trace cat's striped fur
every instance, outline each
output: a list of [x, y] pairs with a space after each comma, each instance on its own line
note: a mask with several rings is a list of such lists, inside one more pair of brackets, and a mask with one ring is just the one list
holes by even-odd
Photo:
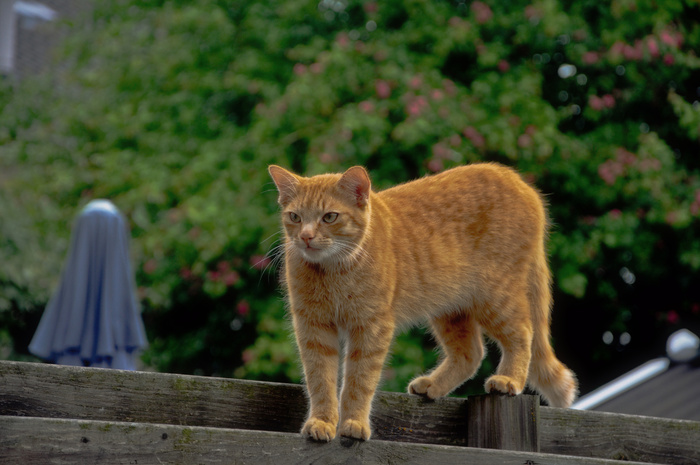
[[[495, 374], [486, 380], [485, 390], [517, 395], [529, 383], [553, 406], [566, 407], [572, 404], [578, 388], [574, 374], [555, 357], [550, 341], [551, 278], [546, 256], [547, 217], [542, 197], [513, 170], [496, 164], [476, 164], [457, 168], [378, 192], [372, 191], [369, 176], [362, 167], [353, 167], [344, 173], [302, 177], [274, 165], [268, 169], [278, 188], [286, 243], [284, 280], [310, 401], [310, 411], [302, 433], [318, 440], [332, 440], [338, 430], [341, 435], [368, 440], [371, 434], [369, 419], [371, 404], [395, 331], [404, 325], [428, 320], [443, 353], [441, 364], [430, 373], [412, 380], [407, 390], [433, 399], [447, 394], [475, 374], [484, 354], [482, 332], [498, 342], [503, 356]], [[336, 391], [342, 337], [345, 341], [344, 377], [340, 396]]]

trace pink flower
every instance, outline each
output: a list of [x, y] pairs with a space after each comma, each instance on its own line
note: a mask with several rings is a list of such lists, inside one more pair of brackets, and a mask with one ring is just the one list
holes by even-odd
[[376, 13], [378, 10], [378, 3], [373, 1], [371, 2], [364, 3], [363, 7], [366, 13]]
[[582, 59], [583, 63], [587, 65], [592, 65], [596, 63], [600, 60], [600, 57], [598, 53], [593, 51], [588, 51], [583, 54]]
[[250, 306], [246, 300], [241, 300], [237, 305], [236, 309], [239, 315], [244, 317], [248, 315], [250, 311]]
[[417, 96], [408, 103], [406, 111], [409, 115], [414, 116], [418, 116], [428, 107], [428, 103], [427, 99], [423, 96]]
[[691, 215], [695, 216], [699, 214], [697, 213], [700, 213], [700, 203], [698, 202], [693, 202], [690, 207], [690, 211]]
[[180, 277], [186, 280], [187, 280], [191, 279], [193, 275], [192, 271], [188, 268], [184, 267], [182, 267], [179, 273]]
[[441, 90], [437, 89], [435, 89], [431, 91], [431, 98], [438, 101], [443, 99], [444, 95], [444, 94]]
[[230, 270], [230, 263], [227, 261], [223, 260], [217, 263], [217, 270], [221, 272], [226, 272]]
[[293, 71], [295, 75], [300, 76], [306, 73], [307, 71], [307, 66], [301, 63], [296, 63], [293, 68]]
[[679, 314], [674, 310], [670, 310], [667, 314], [667, 322], [673, 325], [679, 322], [680, 318]]
[[614, 185], [618, 177], [624, 174], [625, 170], [624, 166], [617, 161], [613, 160], [609, 160], [599, 165], [598, 169], [598, 173], [601, 178], [609, 185]]
[[381, 62], [387, 59], [388, 55], [386, 51], [384, 50], [379, 50], [374, 53], [373, 58], [376, 62]]
[[678, 221], [678, 213], [676, 212], [669, 212], [665, 217], [666, 224], [673, 225]]
[[646, 42], [647, 48], [650, 54], [653, 58], [658, 58], [660, 55], [660, 51], [659, 46], [657, 41], [654, 37], [648, 36]]
[[337, 158], [336, 156], [332, 154], [327, 152], [323, 152], [319, 157], [320, 160], [324, 163], [330, 164], [331, 163], [337, 162]]
[[143, 271], [147, 274], [153, 274], [157, 269], [158, 265], [156, 260], [154, 259], [150, 259], [144, 263], [143, 267]]
[[365, 100], [361, 102], [360, 101], [359, 106], [360, 110], [365, 113], [371, 113], [374, 109], [374, 103], [368, 100]]
[[524, 13], [526, 18], [531, 21], [535, 20], [540, 19], [542, 15], [538, 9], [538, 8], [533, 5], [529, 5], [525, 8]]
[[246, 364], [250, 362], [255, 359], [256, 356], [253, 350], [249, 349], [246, 349], [242, 354], [242, 361]]
[[445, 91], [448, 95], [453, 96], [456, 94], [457, 88], [453, 81], [452, 81], [448, 79], [443, 79], [443, 87]]
[[463, 130], [464, 136], [477, 148], [481, 148], [485, 147], [486, 143], [484, 136], [475, 128], [473, 126], [469, 126]]
[[672, 33], [671, 31], [665, 30], [661, 32], [659, 37], [662, 42], [667, 45], [674, 48], [678, 48], [682, 44], [683, 38], [681, 34], [676, 32], [677, 33]]
[[263, 255], [253, 255], [250, 259], [250, 265], [254, 268], [260, 270], [264, 269], [267, 265], [268, 266], [271, 261], [272, 260], [268, 257]]
[[189, 230], [187, 234], [190, 239], [193, 240], [197, 239], [201, 234], [201, 228], [195, 226], [195, 227]]
[[182, 215], [180, 211], [176, 208], [171, 208], [173, 209], [168, 210], [167, 215], [168, 220], [172, 223], [177, 223], [180, 219]]
[[465, 24], [466, 24], [464, 20], [459, 17], [456, 16], [452, 16], [448, 21], [448, 25], [451, 27], [459, 27]]
[[449, 157], [450, 153], [449, 149], [446, 147], [444, 143], [440, 142], [435, 144], [434, 144], [432, 148], [433, 157], [437, 159], [444, 159]]
[[615, 98], [610, 94], [604, 94], [601, 99], [604, 106], [605, 107], [609, 109], [613, 108], [615, 105]]
[[610, 211], [609, 214], [612, 219], [619, 219], [622, 215], [622, 214], [621, 210], [617, 209], [614, 209]]
[[668, 66], [672, 65], [675, 63], [675, 59], [674, 56], [669, 53], [668, 53], [664, 55], [663, 59], [663, 63]]
[[342, 48], [346, 48], [350, 44], [350, 40], [348, 34], [344, 32], [340, 32], [336, 37], [336, 41], [339, 45]]
[[471, 5], [471, 9], [475, 16], [476, 21], [480, 24], [483, 24], [491, 20], [493, 16], [493, 12], [488, 5], [480, 1], [474, 1]]
[[419, 89], [422, 86], [423, 82], [422, 78], [420, 75], [416, 75], [411, 78], [409, 82], [409, 87], [415, 90]]
[[428, 163], [428, 169], [433, 172], [439, 172], [443, 170], [444, 169], [444, 165], [442, 160], [436, 159], [431, 159]]
[[610, 53], [613, 58], [618, 59], [623, 55], [624, 50], [627, 45], [624, 42], [618, 41], [612, 45], [610, 49]]
[[643, 59], [643, 52], [641, 46], [641, 41], [636, 41], [635, 46], [629, 45], [625, 45], [623, 51], [623, 56], [628, 60], [635, 60], [635, 61]]
[[695, 194], [695, 198], [693, 203], [691, 205], [690, 210], [692, 215], [694, 216], [699, 214], [700, 212], [700, 190], [697, 190]]
[[605, 104], [601, 98], [595, 95], [591, 95], [590, 97], [589, 95], [589, 105], [593, 110], [600, 111], [604, 109], [605, 108]]
[[644, 159], [639, 163], [638, 168], [641, 172], [644, 172], [652, 170], [657, 171], [661, 168], [661, 162], [657, 159]]
[[619, 162], [626, 166], [630, 166], [634, 164], [638, 160], [635, 154], [623, 148], [618, 148], [616, 152], [616, 157]]
[[228, 271], [221, 277], [221, 281], [228, 287], [235, 285], [240, 279], [240, 274], [235, 271]]
[[527, 148], [532, 146], [533, 145], [533, 141], [531, 136], [527, 134], [522, 134], [518, 137], [517, 142], [518, 146], [522, 148]]
[[312, 63], [309, 68], [312, 74], [318, 74], [322, 72], [323, 70], [323, 66], [321, 63], [315, 62], [316, 63]]
[[375, 80], [375, 89], [377, 96], [381, 99], [388, 99], [391, 95], [391, 88], [388, 82], [384, 80]]
[[510, 64], [505, 60], [500, 60], [497, 66], [500, 72], [504, 73], [510, 70]]
[[449, 142], [452, 147], [457, 147], [460, 145], [461, 145], [462, 140], [460, 136], [458, 134], [454, 134], [450, 136], [449, 141]]

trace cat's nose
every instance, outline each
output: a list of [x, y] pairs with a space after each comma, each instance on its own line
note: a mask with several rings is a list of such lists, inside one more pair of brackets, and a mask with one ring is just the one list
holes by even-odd
[[308, 247], [310, 243], [314, 238], [315, 236], [313, 230], [308, 229], [304, 228], [300, 234], [300, 238], [305, 242]]

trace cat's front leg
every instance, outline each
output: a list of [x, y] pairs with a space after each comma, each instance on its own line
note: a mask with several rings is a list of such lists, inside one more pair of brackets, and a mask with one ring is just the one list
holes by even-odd
[[340, 410], [341, 414], [339, 430], [340, 435], [365, 440], [369, 439], [371, 434], [370, 421], [371, 403], [380, 379], [384, 362], [388, 353], [393, 334], [394, 327], [390, 319], [375, 318], [349, 329], [345, 361], [345, 369]]
[[339, 361], [339, 351], [338, 332], [336, 326], [332, 323], [315, 318], [312, 313], [302, 311], [292, 312], [295, 333], [305, 375], [306, 385], [310, 403], [309, 416], [302, 429], [301, 433], [306, 437], [321, 441], [330, 441], [335, 437], [338, 420], [337, 377]]

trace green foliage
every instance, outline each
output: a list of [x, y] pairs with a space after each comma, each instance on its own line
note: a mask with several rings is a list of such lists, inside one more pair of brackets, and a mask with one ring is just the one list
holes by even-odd
[[[497, 161], [517, 167], [548, 196], [553, 224], [550, 247], [558, 297], [554, 317], [567, 313], [581, 318], [557, 336], [563, 345], [584, 339], [587, 351], [566, 362], [584, 367], [614, 352], [599, 342], [603, 331], [665, 330], [666, 325], [698, 323], [700, 292], [692, 283], [700, 269], [698, 152], [700, 135], [699, 80], [700, 8], [691, 1], [616, 0], [612, 2], [385, 1], [365, 2], [288, 0], [283, 2], [205, 0], [172, 2], [121, 0], [100, 3], [86, 31], [76, 31], [65, 44], [62, 64], [52, 76], [0, 88], [0, 218], [0, 320], [11, 326], [37, 317], [59, 275], [74, 214], [91, 198], [110, 197], [131, 220], [133, 257], [151, 345], [144, 361], [160, 370], [298, 381], [300, 372], [274, 270], [265, 254], [279, 242], [274, 189], [265, 168], [275, 162], [309, 174], [341, 170], [358, 163], [370, 168], [377, 189], [466, 162]], [[385, 385], [403, 390], [408, 379], [436, 363], [432, 343], [418, 331], [398, 338]]]

